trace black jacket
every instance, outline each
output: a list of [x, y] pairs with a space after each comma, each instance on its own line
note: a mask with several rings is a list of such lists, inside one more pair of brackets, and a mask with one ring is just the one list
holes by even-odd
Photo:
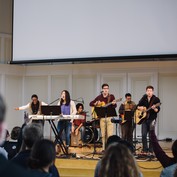
[[[160, 103], [160, 99], [154, 95], [151, 97], [150, 102], [148, 102], [148, 99], [146, 93], [141, 99], [138, 104], [137, 107], [139, 106], [143, 106], [147, 108], [147, 109], [151, 107], [151, 106], [156, 104], [159, 103]], [[148, 112], [149, 116], [148, 118], [149, 120], [153, 120], [157, 118], [157, 114], [160, 110], [160, 106], [155, 107], [158, 109], [158, 112], [156, 112], [152, 109], [151, 108]]]

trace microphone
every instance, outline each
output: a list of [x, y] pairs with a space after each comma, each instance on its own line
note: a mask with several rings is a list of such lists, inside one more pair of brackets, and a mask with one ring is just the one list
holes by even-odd
[[84, 99], [82, 97], [82, 104], [84, 104]]

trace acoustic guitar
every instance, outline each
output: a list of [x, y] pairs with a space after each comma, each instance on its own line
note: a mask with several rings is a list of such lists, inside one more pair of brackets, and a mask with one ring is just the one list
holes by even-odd
[[[92, 118], [97, 119], [98, 119], [98, 117], [96, 113], [94, 108], [97, 107], [107, 107], [112, 104], [112, 102], [105, 104], [105, 102], [101, 102], [96, 106], [91, 108], [91, 112]], [[120, 98], [118, 99], [115, 100], [116, 103], [122, 101], [122, 98]]]
[[[136, 109], [134, 119], [135, 119], [135, 123], [140, 125], [141, 124], [148, 118], [147, 113], [148, 115], [148, 111], [149, 111], [153, 108], [151, 107], [147, 109], [146, 108], [145, 106], [144, 109], [142, 111], [138, 109]], [[155, 106], [155, 108], [161, 105], [161, 103], [157, 103], [153, 106]]]

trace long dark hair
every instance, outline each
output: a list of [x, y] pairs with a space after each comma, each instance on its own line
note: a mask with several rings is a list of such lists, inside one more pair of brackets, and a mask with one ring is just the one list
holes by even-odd
[[135, 159], [129, 149], [125, 146], [119, 143], [114, 143], [110, 145], [109, 145], [102, 160], [101, 161], [100, 177], [139, 177], [139, 174]]
[[[61, 93], [61, 95], [64, 91], [65, 93], [66, 105], [69, 105], [71, 100], [70, 97], [70, 95], [68, 91], [67, 90], [63, 90]], [[60, 105], [62, 105], [64, 101], [61, 97]]]

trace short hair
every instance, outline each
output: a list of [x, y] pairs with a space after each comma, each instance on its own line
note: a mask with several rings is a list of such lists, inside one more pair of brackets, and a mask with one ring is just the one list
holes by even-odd
[[109, 136], [106, 143], [106, 150], [111, 144], [116, 143], [122, 144], [125, 145], [133, 154], [134, 148], [128, 141], [124, 140], [118, 136], [116, 135], [111, 135], [113, 136]]
[[22, 134], [23, 140], [25, 144], [28, 148], [32, 148], [32, 147], [36, 141], [37, 141], [43, 138], [43, 129], [41, 124], [37, 123], [32, 123], [24, 127]]
[[109, 86], [107, 83], [103, 83], [105, 84], [102, 84], [102, 89], [106, 86], [110, 87]]
[[6, 108], [5, 103], [2, 97], [1, 96], [0, 94], [0, 122], [3, 122], [5, 118]]
[[31, 97], [31, 100], [33, 98], [37, 98], [38, 100], [38, 96], [35, 94], [34, 93]]
[[19, 126], [16, 126], [12, 129], [11, 134], [11, 139], [16, 140], [18, 139], [21, 129]]
[[80, 106], [81, 106], [83, 110], [84, 108], [84, 107], [82, 103], [78, 103], [76, 106], [77, 112]]
[[29, 166], [33, 169], [40, 169], [47, 166], [52, 164], [54, 162], [56, 154], [55, 147], [54, 143], [51, 141], [46, 139], [42, 139], [38, 141], [37, 141], [34, 145], [31, 152], [29, 160]]
[[150, 85], [149, 85], [145, 88], [147, 89], [145, 90], [150, 89], [154, 90], [154, 87]]
[[130, 97], [131, 97], [131, 94], [130, 93], [126, 93], [125, 96], [125, 98]]
[[172, 153], [174, 157], [176, 162], [177, 162], [177, 140], [175, 140], [172, 146]]

